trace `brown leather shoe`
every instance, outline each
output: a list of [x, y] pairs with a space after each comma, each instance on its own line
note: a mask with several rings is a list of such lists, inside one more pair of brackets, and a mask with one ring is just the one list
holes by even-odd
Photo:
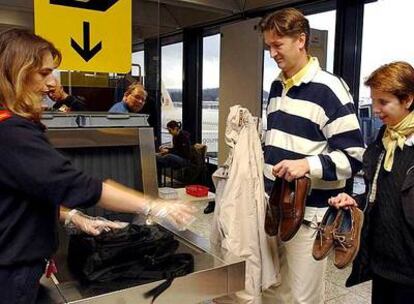
[[321, 260], [326, 257], [333, 247], [334, 243], [333, 235], [333, 231], [337, 228], [342, 218], [342, 209], [338, 209], [334, 207], [329, 207], [317, 229], [317, 234], [313, 245], [313, 249], [312, 254], [315, 260]]
[[283, 179], [280, 192], [280, 215], [279, 236], [282, 241], [289, 241], [296, 233], [299, 229], [303, 221], [306, 202], [306, 198], [308, 194], [310, 186], [310, 179], [306, 177], [303, 177], [290, 182]]
[[335, 255], [334, 260], [334, 264], [337, 268], [341, 269], [346, 267], [353, 261], [359, 250], [361, 229], [362, 229], [364, 215], [362, 211], [356, 207], [353, 206], [346, 210], [344, 208], [342, 219], [339, 224], [337, 228], [333, 231]]
[[276, 178], [274, 183], [272, 189], [268, 204], [266, 207], [265, 224], [265, 229], [266, 233], [270, 236], [274, 236], [278, 234], [280, 221], [280, 205], [282, 189], [282, 185], [283, 179]]

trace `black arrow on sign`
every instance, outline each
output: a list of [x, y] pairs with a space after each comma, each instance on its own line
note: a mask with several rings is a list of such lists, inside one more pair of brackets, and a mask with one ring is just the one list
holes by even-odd
[[94, 46], [92, 50], [90, 48], [90, 26], [89, 22], [83, 22], [83, 47], [78, 44], [72, 37], [71, 40], [71, 45], [78, 54], [87, 62], [95, 56], [102, 48], [102, 42], [100, 42]]
[[50, 4], [55, 5], [65, 6], [77, 8], [93, 10], [102, 11], [106, 11], [116, 3], [120, 0], [50, 0]]

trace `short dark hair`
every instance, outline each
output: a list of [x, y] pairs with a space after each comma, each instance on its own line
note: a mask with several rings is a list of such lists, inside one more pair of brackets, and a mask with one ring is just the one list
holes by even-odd
[[172, 120], [168, 122], [166, 126], [168, 127], [166, 128], [173, 129], [177, 128], [181, 129], [181, 122], [178, 122], [174, 120]]
[[304, 32], [306, 38], [305, 45], [306, 52], [308, 50], [309, 44], [310, 28], [309, 21], [305, 17], [302, 12], [294, 8], [287, 8], [272, 13], [266, 16], [260, 21], [259, 26], [262, 33], [268, 31], [275, 31], [278, 35], [282, 36], [297, 37]]

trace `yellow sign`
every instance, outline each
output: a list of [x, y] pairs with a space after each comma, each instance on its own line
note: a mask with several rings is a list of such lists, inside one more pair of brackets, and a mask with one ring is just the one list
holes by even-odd
[[127, 73], [131, 68], [131, 0], [35, 0], [34, 4], [35, 20], [35, 33], [52, 42], [62, 53], [63, 59], [59, 69], [100, 72]]

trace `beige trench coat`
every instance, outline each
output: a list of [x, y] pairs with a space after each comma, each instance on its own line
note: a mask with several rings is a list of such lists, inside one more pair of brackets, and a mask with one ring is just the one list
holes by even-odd
[[212, 243], [237, 256], [246, 259], [246, 268], [245, 291], [238, 293], [234, 298], [236, 303], [248, 303], [261, 304], [261, 291], [279, 282], [279, 265], [275, 239], [267, 236], [264, 230], [265, 208], [266, 204], [263, 177], [263, 154], [257, 128], [257, 120], [252, 117], [248, 110], [239, 106], [233, 106], [227, 119], [226, 136], [226, 142], [231, 148], [226, 163], [213, 174], [213, 178], [216, 188], [216, 205], [210, 238]]

